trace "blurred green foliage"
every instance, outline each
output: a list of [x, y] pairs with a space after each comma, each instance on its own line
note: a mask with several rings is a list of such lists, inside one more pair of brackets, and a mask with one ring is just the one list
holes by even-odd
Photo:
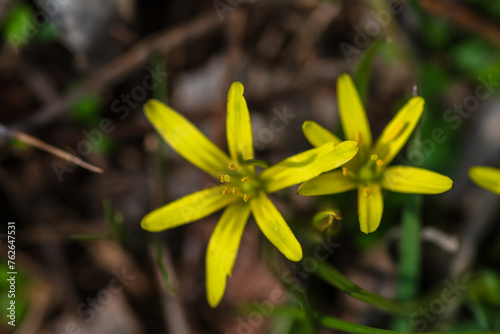
[[3, 39], [9, 43], [16, 49], [23, 48], [29, 44], [31, 40], [44, 44], [52, 42], [57, 36], [57, 30], [54, 24], [50, 21], [45, 19], [41, 11], [38, 11], [29, 4], [23, 1], [19, 1], [14, 3], [5, 17], [2, 23], [2, 31]]

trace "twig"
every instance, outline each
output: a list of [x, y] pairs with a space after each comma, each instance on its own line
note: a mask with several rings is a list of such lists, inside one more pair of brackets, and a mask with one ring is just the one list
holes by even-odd
[[429, 12], [442, 17], [452, 19], [457, 24], [470, 30], [474, 31], [498, 46], [500, 46], [500, 27], [492, 22], [479, 15], [465, 7], [460, 5], [455, 2], [443, 0], [421, 0], [420, 5]]
[[45, 151], [53, 155], [86, 169], [96, 173], [103, 173], [103, 169], [90, 164], [71, 154], [67, 152], [50, 145], [34, 137], [19, 131], [6, 128], [6, 127], [0, 124], [0, 136], [8, 137], [9, 138], [18, 140], [27, 144]]
[[222, 24], [213, 11], [208, 14], [205, 14], [189, 22], [144, 38], [124, 54], [98, 70], [92, 75], [84, 80], [81, 86], [52, 103], [35, 112], [35, 115], [17, 127], [25, 131], [33, 127], [49, 123], [62, 114], [77, 101], [88, 94], [98, 92], [109, 85], [119, 81], [135, 70], [146, 64], [151, 54], [156, 51], [165, 54], [176, 48], [187, 44], [192, 41], [213, 31]]

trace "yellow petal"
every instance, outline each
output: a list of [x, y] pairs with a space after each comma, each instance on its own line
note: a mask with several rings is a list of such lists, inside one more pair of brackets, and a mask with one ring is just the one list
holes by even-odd
[[450, 190], [453, 186], [453, 181], [448, 177], [429, 170], [408, 166], [391, 166], [385, 170], [382, 180], [382, 187], [388, 190], [405, 193], [430, 194], [438, 194]]
[[298, 189], [298, 194], [306, 196], [313, 196], [333, 194], [339, 193], [355, 189], [357, 185], [348, 177], [343, 175], [343, 171], [332, 171], [320, 175], [317, 177], [302, 184]]
[[243, 232], [250, 213], [250, 206], [243, 202], [238, 202], [226, 208], [215, 228], [209, 242], [206, 255], [206, 275], [207, 297], [208, 302], [211, 307], [215, 307], [220, 303], [225, 291], [227, 276], [231, 276], [232, 269], [235, 261]]
[[338, 79], [337, 84], [337, 93], [339, 112], [342, 125], [345, 137], [349, 140], [353, 140], [362, 141], [360, 146], [366, 150], [369, 150], [372, 144], [372, 136], [366, 113], [363, 106], [358, 93], [350, 76], [346, 74], [342, 74]]
[[250, 202], [252, 212], [257, 223], [263, 233], [274, 246], [277, 247], [280, 252], [291, 261], [297, 261], [301, 260], [303, 255], [301, 246], [295, 237], [293, 233], [280, 213], [275, 206], [270, 200], [265, 193], [259, 192]]
[[198, 220], [213, 213], [226, 206], [240, 199], [233, 196], [224, 196], [222, 193], [225, 187], [224, 185], [220, 185], [202, 190], [183, 197], [172, 202], [151, 212], [144, 217], [141, 222], [142, 229], [152, 232], [156, 232], [175, 227]]
[[383, 198], [380, 185], [375, 183], [364, 186], [358, 186], [358, 215], [361, 231], [366, 234], [374, 232], [378, 227], [380, 223], [383, 211]]
[[377, 141], [374, 148], [373, 153], [378, 155], [378, 158], [382, 160], [385, 164], [389, 164], [402, 148], [405, 144], [413, 131], [421, 116], [424, 108], [424, 99], [420, 97], [414, 97], [401, 109], [384, 129]]
[[229, 157], [214, 144], [203, 134], [188, 120], [183, 116], [166, 105], [156, 100], [149, 100], [144, 106], [146, 116], [166, 142], [183, 157], [194, 165], [210, 174], [216, 178], [225, 172], [230, 161]]
[[286, 159], [271, 167], [263, 171], [260, 175], [267, 192], [271, 193], [279, 190], [311, 179], [324, 172], [332, 170], [343, 165], [354, 157], [358, 150], [357, 143], [353, 141], [346, 141], [336, 145], [331, 142], [320, 147], [308, 150]]
[[469, 177], [478, 185], [497, 194], [500, 194], [500, 170], [495, 168], [489, 167], [476, 166], [469, 169]]
[[303, 132], [306, 138], [312, 146], [317, 147], [321, 146], [326, 143], [333, 142], [334, 144], [338, 144], [342, 141], [328, 130], [321, 126], [317, 123], [313, 121], [305, 121], [302, 126]]
[[231, 156], [235, 161], [245, 161], [254, 158], [252, 130], [248, 108], [244, 96], [243, 98], [244, 86], [239, 82], [234, 82], [231, 86], [228, 94], [227, 107], [227, 120], [226, 120], [228, 148]]

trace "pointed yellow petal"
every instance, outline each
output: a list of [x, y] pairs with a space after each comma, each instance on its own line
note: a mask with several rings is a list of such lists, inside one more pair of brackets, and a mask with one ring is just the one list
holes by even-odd
[[198, 220], [213, 213], [226, 206], [238, 200], [238, 197], [223, 195], [224, 185], [221, 185], [199, 191], [183, 197], [172, 202], [151, 212], [144, 217], [141, 222], [142, 229], [152, 232], [156, 232], [175, 227]]
[[331, 142], [320, 147], [308, 150], [286, 159], [271, 167], [263, 171], [260, 175], [267, 192], [271, 193], [279, 190], [311, 179], [324, 172], [332, 170], [344, 164], [353, 158], [356, 154], [358, 150], [357, 143], [353, 141], [346, 141], [336, 145]]
[[146, 116], [166, 142], [183, 157], [194, 165], [217, 178], [225, 171], [230, 161], [228, 156], [215, 145], [188, 120], [183, 116], [166, 105], [156, 100], [149, 100], [144, 106]]
[[354, 140], [361, 141], [360, 146], [366, 150], [369, 150], [372, 144], [372, 136], [366, 113], [354, 84], [350, 76], [346, 74], [342, 74], [338, 79], [337, 84], [337, 93], [339, 112], [342, 125], [345, 137], [349, 140]]
[[424, 99], [420, 97], [414, 97], [408, 101], [384, 129], [377, 141], [374, 148], [373, 153], [378, 155], [378, 156], [385, 164], [389, 164], [405, 144], [413, 131], [421, 116], [424, 108]]
[[321, 126], [317, 123], [313, 121], [305, 121], [302, 126], [303, 132], [306, 138], [312, 146], [317, 147], [321, 146], [327, 143], [332, 142], [335, 144], [340, 144], [341, 140], [325, 128]]
[[382, 180], [382, 187], [388, 190], [405, 193], [430, 194], [438, 194], [450, 190], [453, 186], [453, 181], [448, 177], [429, 170], [408, 166], [391, 166], [385, 170]]
[[476, 166], [469, 169], [469, 177], [478, 185], [483, 188], [493, 192], [500, 195], [500, 169], [489, 167]]
[[248, 108], [244, 96], [243, 98], [244, 86], [239, 82], [234, 82], [231, 86], [228, 94], [227, 107], [227, 120], [226, 120], [228, 148], [232, 159], [239, 162], [255, 158], [254, 156], [252, 130]]
[[366, 234], [374, 232], [378, 227], [380, 223], [383, 211], [383, 198], [381, 188], [379, 184], [370, 184], [370, 185], [358, 187], [358, 215], [361, 231]]
[[301, 260], [303, 255], [301, 246], [295, 237], [293, 233], [280, 213], [275, 206], [270, 200], [265, 193], [261, 192], [251, 199], [250, 203], [252, 212], [257, 223], [263, 233], [274, 246], [291, 261], [297, 261]]
[[313, 196], [333, 194], [339, 193], [355, 189], [356, 185], [348, 176], [344, 176], [342, 171], [333, 171], [322, 174], [315, 178], [302, 184], [298, 189], [298, 194], [305, 196]]
[[206, 255], [206, 275], [207, 297], [208, 302], [211, 307], [215, 307], [220, 303], [225, 291], [227, 276], [231, 276], [232, 269], [237, 255], [239, 246], [244, 229], [250, 213], [250, 206], [243, 202], [238, 202], [226, 208], [215, 228], [209, 242]]

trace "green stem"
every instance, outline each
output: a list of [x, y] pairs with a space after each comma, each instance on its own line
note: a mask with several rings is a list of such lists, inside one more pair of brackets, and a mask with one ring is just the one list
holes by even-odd
[[[399, 252], [398, 283], [396, 293], [397, 299], [402, 302], [406, 302], [413, 299], [417, 295], [420, 275], [421, 251], [420, 236], [421, 224], [419, 216], [419, 212], [421, 204], [421, 195], [408, 195], [408, 201], [403, 214], [400, 239], [399, 244]], [[408, 331], [412, 329], [407, 318], [395, 318], [393, 328], [402, 331]]]
[[[399, 242], [399, 254], [398, 281], [396, 293], [397, 299], [403, 302], [409, 301], [417, 296], [420, 278], [421, 258], [421, 226], [420, 213], [422, 202], [422, 196], [416, 194], [408, 195], [408, 200], [403, 213], [401, 229], [401, 234]], [[415, 129], [407, 154], [409, 160], [411, 152], [419, 148], [421, 135], [421, 125]], [[402, 331], [408, 331], [413, 329], [406, 318], [394, 318], [393, 328]]]
[[352, 282], [331, 265], [322, 261], [321, 263], [318, 263], [318, 268], [315, 273], [321, 279], [337, 288], [343, 292], [356, 299], [374, 306], [379, 309], [395, 315], [404, 316], [408, 316], [413, 313], [415, 309], [412, 304], [408, 303], [403, 304], [365, 290]]
[[[376, 328], [350, 323], [339, 319], [327, 316], [318, 316], [318, 323], [327, 328], [336, 329], [344, 331], [349, 333], [372, 334], [398, 334], [402, 333], [411, 334], [415, 334], [419, 332], [403, 332], [391, 330], [376, 329]], [[464, 334], [468, 333], [473, 334], [499, 334], [500, 331], [452, 331], [448, 332], [425, 332], [425, 334]]]
[[418, 213], [421, 205], [421, 196], [417, 195], [410, 195], [403, 216], [402, 227], [400, 241], [400, 250], [399, 273], [400, 279], [397, 292], [398, 298], [405, 301], [414, 298], [417, 294], [420, 272], [421, 252], [420, 237], [421, 225]]

